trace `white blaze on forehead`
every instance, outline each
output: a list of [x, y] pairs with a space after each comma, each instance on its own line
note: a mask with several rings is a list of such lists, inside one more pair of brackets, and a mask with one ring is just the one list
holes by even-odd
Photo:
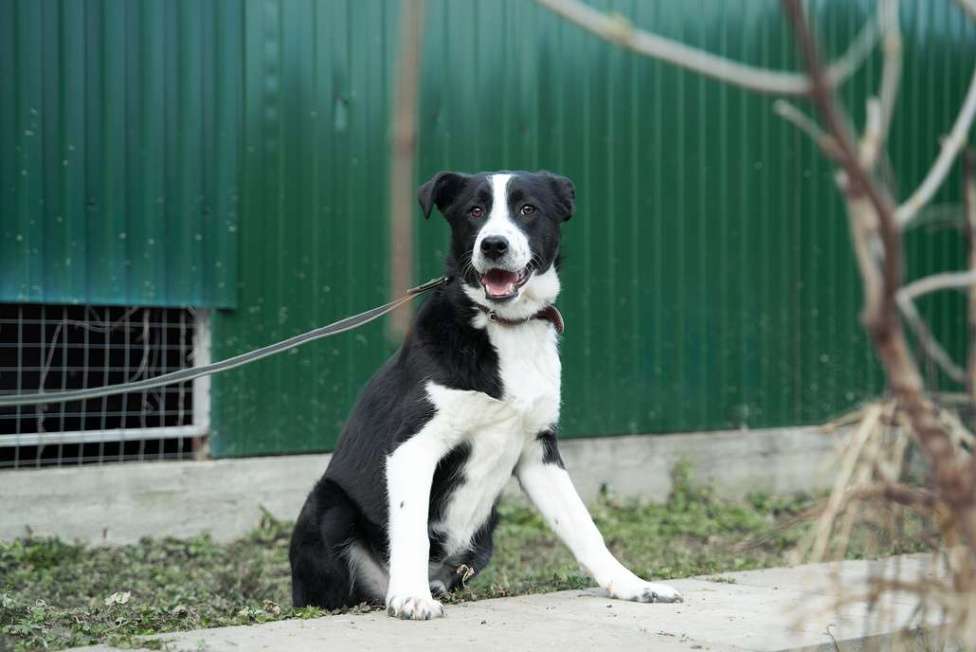
[[507, 198], [507, 186], [512, 176], [511, 174], [493, 174], [490, 179], [492, 190], [492, 210], [489, 219], [510, 219]]
[[[512, 221], [508, 204], [507, 186], [513, 175], [507, 174], [494, 174], [490, 179], [492, 194], [492, 205], [488, 220], [483, 226], [479, 234], [477, 246], [482, 239], [489, 236], [498, 235], [509, 237], [518, 229]], [[475, 249], [480, 251], [480, 246]]]
[[[492, 205], [488, 219], [479, 232], [474, 244], [473, 261], [478, 271], [484, 271], [490, 267], [501, 267], [515, 272], [527, 266], [531, 258], [531, 250], [527, 237], [515, 223], [509, 210], [508, 194], [507, 187], [513, 174], [495, 174], [490, 177], [492, 196]], [[484, 239], [491, 236], [500, 236], [507, 239], [509, 248], [506, 256], [499, 260], [489, 262], [481, 255], [481, 244]]]

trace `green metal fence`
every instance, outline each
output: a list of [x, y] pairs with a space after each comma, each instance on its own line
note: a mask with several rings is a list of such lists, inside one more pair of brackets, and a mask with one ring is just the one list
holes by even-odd
[[236, 300], [237, 180], [241, 101], [241, 38], [236, 31], [245, 8], [238, 3], [217, 2], [0, 0], [0, 281], [0, 301], [126, 305], [183, 305], [233, 307]]
[[[550, 168], [575, 179], [579, 214], [565, 226], [563, 434], [570, 437], [806, 424], [823, 420], [884, 389], [857, 319], [860, 292], [843, 213], [827, 167], [809, 142], [771, 113], [771, 99], [751, 95], [610, 46], [525, 0], [428, 0], [420, 114], [419, 181], [440, 169]], [[24, 67], [44, 36], [85, 53], [63, 73], [97, 64], [139, 85], [151, 65], [171, 71], [162, 88], [183, 90], [160, 99], [171, 130], [150, 136], [175, 176], [161, 176], [153, 163], [125, 167], [125, 183], [183, 190], [202, 183], [207, 210], [185, 198], [173, 214], [194, 221], [232, 219], [236, 234], [225, 245], [236, 291], [211, 304], [237, 306], [214, 314], [214, 355], [224, 357], [382, 302], [388, 297], [388, 123], [396, 48], [398, 2], [281, 0], [175, 2], [41, 2], [43, 34], [23, 27], [33, 1], [0, 0], [0, 87], [29, 79]], [[377, 325], [214, 379], [212, 449], [218, 457], [331, 449], [357, 391], [393, 348]], [[902, 2], [906, 47], [904, 91], [895, 120], [890, 152], [903, 194], [922, 178], [957, 110], [976, 56], [976, 34], [953, 2]], [[748, 62], [781, 68], [795, 67], [791, 37], [775, 0], [593, 0], [595, 6], [624, 14], [642, 27]], [[872, 1], [824, 0], [810, 4], [829, 53], [840, 53], [873, 11]], [[960, 267], [965, 256], [959, 232], [921, 229], [908, 242], [910, 273]], [[922, 306], [940, 339], [958, 354], [964, 339], [963, 303], [957, 296], [928, 297]], [[438, 274], [448, 231], [440, 218], [424, 224], [417, 212], [417, 280]], [[23, 215], [3, 203], [0, 248], [20, 265], [42, 265], [30, 252], [9, 243], [13, 215], [50, 225], [54, 210]], [[7, 151], [23, 139], [11, 129], [10, 91], [3, 90], [2, 194], [7, 203], [19, 163]], [[876, 57], [843, 90], [857, 120], [881, 70]], [[124, 4], [123, 47], [91, 28], [92, 21], [112, 24]], [[143, 225], [152, 223], [152, 206], [137, 200], [124, 206], [126, 218]], [[84, 91], [91, 111], [114, 106], [104, 84]], [[88, 28], [82, 45], [71, 45], [68, 16], [80, 12]], [[109, 167], [103, 172], [87, 165], [96, 189], [123, 183]], [[124, 113], [141, 126], [152, 125], [152, 106]], [[202, 110], [210, 118], [188, 135], [179, 127]], [[206, 267], [214, 260], [176, 245], [177, 253]], [[951, 179], [937, 202], [958, 200], [958, 179]], [[111, 132], [111, 114], [95, 123], [97, 141]], [[48, 25], [49, 12], [62, 12], [58, 28]], [[166, 266], [185, 260], [166, 255], [155, 261]], [[118, 295], [118, 302], [140, 302], [140, 296]], [[47, 181], [55, 165], [35, 172]]]

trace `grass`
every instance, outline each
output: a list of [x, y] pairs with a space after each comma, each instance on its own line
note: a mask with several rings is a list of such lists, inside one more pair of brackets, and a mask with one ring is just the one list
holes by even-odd
[[[289, 618], [309, 618], [324, 615], [319, 609], [293, 609], [290, 605], [290, 583], [287, 555], [290, 526], [267, 515], [249, 536], [229, 544], [217, 544], [205, 535], [189, 539], [146, 539], [135, 545], [115, 547], [90, 547], [49, 538], [32, 538], [0, 543], [0, 650], [55, 649], [102, 642], [120, 646], [147, 645], [135, 637], [179, 630], [265, 622]], [[613, 552], [629, 567], [646, 578], [663, 579], [782, 565], [807, 526], [802, 515], [814, 505], [810, 497], [777, 498], [758, 494], [740, 502], [727, 501], [690, 482], [686, 466], [676, 469], [674, 490], [666, 504], [645, 504], [603, 496], [593, 508], [593, 515]], [[464, 590], [448, 598], [449, 602], [585, 587], [591, 584], [534, 511], [515, 504], [503, 504], [492, 564]], [[851, 556], [917, 551], [923, 538], [908, 533], [899, 541], [889, 542], [882, 548], [853, 549]]]

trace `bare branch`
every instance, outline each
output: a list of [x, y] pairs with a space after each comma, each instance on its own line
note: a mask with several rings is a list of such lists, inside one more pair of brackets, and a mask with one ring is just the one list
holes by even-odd
[[[596, 35], [641, 54], [665, 61], [715, 79], [761, 93], [779, 95], [807, 95], [811, 89], [809, 81], [804, 74], [764, 69], [743, 64], [634, 27], [632, 23], [622, 16], [605, 14], [577, 0], [535, 0], [542, 6]], [[827, 74], [830, 86], [838, 86], [851, 76], [870, 54], [876, 44], [878, 32], [876, 22], [872, 20], [866, 23], [849, 48], [829, 69]]]
[[911, 486], [896, 482], [884, 482], [852, 490], [849, 495], [849, 500], [864, 500], [880, 498], [910, 507], [931, 507], [937, 503], [937, 497], [930, 491], [923, 488]]
[[968, 15], [971, 20], [976, 21], [976, 0], [957, 0], [957, 2], [964, 11]]
[[959, 152], [966, 143], [966, 138], [976, 116], [976, 68], [973, 75], [966, 97], [950, 133], [943, 142], [938, 156], [929, 170], [924, 180], [910, 197], [898, 207], [896, 214], [899, 226], [904, 229], [918, 212], [928, 203], [942, 184]]
[[[837, 105], [811, 35], [801, 8], [797, 5], [796, 10], [805, 30], [800, 41], [804, 56], [808, 63], [812, 85], [811, 99], [820, 112], [836, 150], [836, 160], [845, 172], [843, 188], [851, 223], [852, 235], [860, 271], [865, 285], [865, 307], [862, 317], [867, 328], [872, 331], [891, 330], [893, 320], [885, 317], [894, 315], [894, 290], [900, 285], [901, 261], [899, 234], [894, 226], [892, 201], [883, 188], [878, 186], [862, 165], [846, 117]], [[872, 250], [873, 239], [880, 234], [885, 253], [882, 270], [877, 267]], [[787, 0], [786, 6], [789, 10], [794, 3]]]
[[880, 18], [883, 34], [882, 49], [884, 57], [881, 86], [879, 95], [881, 104], [881, 145], [883, 146], [889, 132], [899, 91], [902, 67], [902, 57], [903, 49], [899, 14], [900, 0], [883, 0], [879, 4]]
[[832, 525], [845, 503], [844, 487], [848, 485], [849, 481], [857, 466], [857, 462], [874, 429], [881, 419], [883, 412], [883, 405], [875, 404], [866, 408], [865, 415], [857, 429], [852, 435], [840, 461], [838, 471], [834, 481], [834, 488], [829, 498], [812, 543], [810, 557], [817, 562], [823, 560], [827, 551]]
[[876, 263], [872, 245], [876, 239], [877, 225], [877, 214], [875, 208], [866, 197], [845, 192], [844, 197], [855, 256], [864, 289], [864, 307], [862, 313], [862, 319], [867, 325], [872, 319], [877, 321], [878, 315], [882, 314], [885, 292], [885, 282], [881, 271]]
[[924, 320], [919, 314], [911, 298], [903, 292], [899, 292], [897, 296], [897, 302], [902, 313], [915, 335], [925, 354], [954, 381], [962, 384], [966, 383], [966, 372], [953, 361], [951, 357], [937, 341]]
[[871, 98], [868, 102], [868, 120], [861, 146], [861, 161], [868, 170], [874, 169], [879, 157], [884, 150], [891, 124], [899, 89], [902, 66], [902, 43], [899, 13], [900, 4], [898, 0], [880, 0], [878, 4], [878, 20], [882, 33], [882, 44], [884, 59], [879, 99]]
[[968, 287], [976, 284], [976, 270], [961, 272], [948, 272], [931, 275], [920, 279], [907, 285], [899, 291], [899, 295], [903, 295], [910, 300], [914, 300], [922, 295], [946, 289], [959, 289]]
[[824, 132], [814, 120], [788, 101], [780, 99], [773, 102], [773, 112], [789, 122], [808, 135], [823, 152], [827, 156], [835, 160], [840, 156], [836, 144], [830, 136]]
[[[782, 0], [811, 79], [811, 98], [821, 114], [825, 127], [837, 143], [841, 154], [840, 162], [848, 176], [844, 192], [849, 205], [871, 204], [870, 218], [874, 220], [881, 249], [880, 262], [864, 256], [871, 253], [868, 247], [856, 248], [862, 271], [874, 268], [873, 276], [865, 276], [865, 292], [871, 291], [870, 280], [881, 287], [876, 305], [867, 304], [864, 316], [865, 326], [883, 366], [893, 394], [909, 420], [912, 431], [931, 464], [933, 477], [939, 497], [953, 510], [970, 550], [976, 549], [976, 496], [973, 491], [974, 479], [964, 463], [959, 459], [935, 406], [925, 395], [925, 388], [899, 321], [896, 297], [900, 285], [902, 258], [901, 236], [890, 196], [863, 167], [855, 154], [847, 121], [829, 84], [800, 0]], [[858, 226], [852, 223], [852, 228], [857, 234]], [[858, 222], [852, 214], [851, 222]]]
[[[966, 218], [968, 242], [969, 246], [969, 263], [971, 272], [976, 272], [976, 150], [968, 147], [964, 153], [963, 164], [963, 195]], [[976, 284], [969, 288], [968, 317], [969, 343], [969, 355], [967, 365], [967, 373], [968, 393], [971, 399], [976, 401]], [[976, 473], [976, 454], [972, 454], [970, 464], [970, 473]], [[974, 19], [976, 19], [976, 7], [973, 8]]]
[[873, 169], [881, 149], [882, 131], [882, 110], [880, 100], [876, 97], [869, 97], [866, 104], [866, 120], [865, 129], [860, 142], [860, 160], [866, 168]]
[[[962, 423], [959, 416], [956, 411], [942, 408], [940, 408], [940, 418], [946, 426], [948, 430], [954, 447], [963, 454], [967, 454], [964, 448], [972, 449], [976, 443], [976, 437]], [[938, 393], [939, 401], [951, 402], [952, 393]], [[958, 396], [964, 397], [965, 401], [956, 404], [964, 406], [968, 404], [969, 398], [963, 394]]]
[[[971, 271], [976, 271], [976, 151], [972, 148], [967, 148], [963, 155], [963, 188], [964, 210], [966, 218], [966, 229], [969, 251], [969, 267]], [[969, 288], [968, 312], [969, 352], [967, 366], [967, 380], [969, 397], [976, 403], [976, 285]]]

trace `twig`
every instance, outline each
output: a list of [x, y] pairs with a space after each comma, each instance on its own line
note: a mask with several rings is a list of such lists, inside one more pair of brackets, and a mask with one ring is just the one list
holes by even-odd
[[963, 406], [971, 404], [972, 400], [967, 393], [943, 391], [943, 392], [935, 391], [931, 393], [941, 404]]
[[881, 149], [882, 131], [882, 110], [880, 100], [876, 97], [869, 97], [866, 103], [866, 122], [864, 132], [860, 144], [860, 158], [863, 165], [868, 169], [873, 169]]
[[861, 452], [881, 417], [883, 410], [880, 405], [876, 404], [867, 408], [864, 418], [856, 431], [852, 436], [845, 452], [835, 479], [834, 489], [831, 493], [824, 511], [824, 515], [820, 519], [810, 555], [814, 562], [822, 561], [828, 546], [831, 527], [844, 504], [844, 494], [843, 489], [847, 484], [855, 468]]
[[871, 98], [868, 102], [868, 126], [865, 130], [861, 151], [863, 164], [870, 171], [874, 168], [884, 148], [889, 133], [899, 89], [902, 66], [902, 43], [899, 13], [900, 4], [898, 0], [881, 0], [878, 4], [878, 19], [882, 33], [883, 68], [879, 98]]
[[943, 142], [938, 156], [932, 165], [923, 181], [909, 198], [898, 207], [896, 214], [899, 226], [904, 229], [913, 218], [929, 201], [942, 184], [960, 150], [965, 144], [967, 135], [976, 115], [976, 69], [975, 69], [962, 107], [950, 132]]
[[[963, 188], [964, 210], [966, 218], [966, 230], [969, 252], [969, 267], [971, 271], [976, 271], [976, 151], [972, 148], [967, 148], [963, 154]], [[967, 389], [972, 400], [976, 403], [976, 285], [969, 288], [968, 318], [969, 352], [967, 366]]]
[[[620, 15], [609, 15], [588, 6], [578, 0], [536, 0], [539, 4], [579, 26], [605, 39], [644, 55], [662, 60], [705, 76], [761, 93], [779, 95], [807, 95], [811, 90], [809, 80], [802, 74], [764, 69], [746, 65], [634, 27], [632, 23]], [[827, 76], [830, 86], [838, 86], [851, 76], [870, 54], [877, 42], [877, 24], [872, 20], [867, 22], [845, 53], [830, 66]]]
[[879, 498], [891, 501], [907, 507], [931, 507], [937, 503], [937, 496], [929, 490], [919, 487], [915, 487], [896, 482], [886, 482], [854, 489], [848, 493], [848, 500], [866, 500]]
[[819, 429], [823, 434], [830, 434], [844, 428], [851, 426], [860, 422], [864, 417], [866, 408], [862, 406], [843, 414], [827, 423], [820, 426]]
[[840, 647], [835, 636], [831, 631], [831, 629], [834, 625], [832, 624], [828, 624], [825, 630], [826, 635], [830, 638], [834, 648], [835, 652], [840, 652]]
[[[413, 264], [414, 164], [416, 145], [418, 91], [424, 9], [423, 0], [401, 0], [401, 17], [399, 55], [393, 113], [392, 157], [390, 175], [390, 245], [391, 249], [390, 282], [391, 299], [406, 294], [407, 289], [413, 286]], [[388, 333], [391, 339], [398, 340], [407, 332], [411, 315], [409, 305], [392, 313], [388, 322]]]
[[[962, 424], [958, 415], [950, 410], [940, 409], [940, 418], [945, 422], [948, 429], [953, 446], [961, 448], [966, 447], [972, 448], [976, 441], [976, 437]], [[968, 396], [963, 395], [967, 401], [966, 405], [970, 405]]]
[[911, 298], [903, 292], [899, 292], [897, 296], [898, 305], [906, 321], [914, 333], [922, 349], [931, 360], [938, 366], [955, 382], [965, 384], [967, 377], [966, 372], [953, 361], [951, 357], [937, 341], [924, 320], [919, 314]]
[[882, 149], [889, 133], [899, 91], [902, 68], [902, 59], [903, 49], [899, 14], [900, 0], [887, 0], [879, 3], [883, 34], [882, 49], [884, 56], [884, 64], [882, 72], [881, 90], [879, 94], [881, 109], [881, 143]]
[[[949, 355], [937, 341], [915, 307], [914, 300], [922, 295], [945, 289], [973, 287], [976, 283], [976, 268], [966, 272], [949, 272], [932, 275], [918, 280], [899, 290], [896, 297], [899, 308], [912, 329], [926, 354], [955, 382], [967, 384], [967, 372], [954, 363]], [[976, 290], [970, 289], [970, 298]]]
[[[877, 213], [870, 201], [864, 195], [854, 195], [846, 191], [844, 197], [855, 256], [864, 287], [864, 306], [861, 317], [864, 324], [870, 328], [871, 323], [876, 322], [885, 309], [886, 283], [873, 254], [873, 246], [877, 240]], [[842, 180], [838, 180], [838, 185], [843, 185]]]
[[879, 596], [883, 593], [904, 593], [917, 595], [923, 593], [935, 600], [944, 608], [949, 606], [947, 595], [952, 593], [944, 583], [936, 579], [920, 579], [914, 582], [895, 579], [873, 577], [868, 580], [874, 593]]
[[[964, 208], [966, 216], [968, 242], [969, 246], [969, 264], [971, 272], [976, 273], [976, 151], [972, 148], [967, 148], [964, 153], [963, 164], [963, 188]], [[969, 291], [968, 319], [969, 337], [969, 351], [967, 375], [969, 396], [976, 402], [976, 285], [971, 285]], [[970, 474], [976, 473], [976, 454], [972, 454], [970, 462]], [[976, 7], [972, 13], [976, 14]]]
[[840, 155], [836, 144], [830, 136], [824, 132], [816, 122], [795, 106], [786, 100], [778, 99], [773, 104], [773, 112], [789, 122], [808, 135], [829, 158], [837, 160]]
[[[783, 0], [798, 37], [799, 46], [807, 65], [811, 81], [811, 99], [822, 115], [826, 129], [836, 143], [839, 151], [839, 162], [846, 173], [845, 195], [850, 203], [864, 201], [871, 206], [862, 205], [857, 207], [860, 215], [868, 217], [868, 208], [872, 209], [870, 219], [862, 219], [861, 223], [872, 232], [876, 230], [881, 239], [885, 255], [882, 267], [883, 274], [877, 278], [881, 285], [876, 292], [878, 300], [874, 305], [868, 304], [864, 317], [866, 327], [870, 330], [889, 330], [898, 323], [896, 319], [885, 320], [885, 315], [896, 315], [894, 308], [894, 289], [898, 288], [901, 272], [901, 252], [899, 235], [894, 225], [892, 201], [884, 189], [878, 186], [860, 164], [846, 117], [837, 105], [802, 8], [797, 0]], [[870, 246], [864, 246], [864, 254], [871, 255]]]
[[976, 21], [976, 0], [957, 0], [957, 2], [971, 20]]
[[976, 283], [976, 269], [963, 272], [945, 272], [924, 277], [907, 285], [900, 290], [899, 294], [913, 301], [923, 295], [941, 290], [966, 288]]

